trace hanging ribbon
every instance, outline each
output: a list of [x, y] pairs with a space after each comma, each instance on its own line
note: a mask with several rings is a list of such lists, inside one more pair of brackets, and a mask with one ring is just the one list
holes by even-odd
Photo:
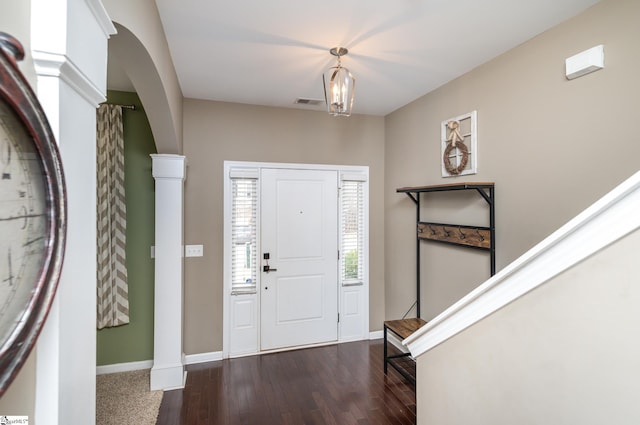
[[[458, 130], [459, 126], [459, 121], [450, 121], [447, 123], [447, 127], [450, 131], [447, 141], [447, 145], [443, 157], [443, 164], [447, 172], [452, 175], [458, 175], [464, 170], [468, 162], [469, 156], [468, 148], [464, 143], [464, 139], [460, 134]], [[451, 164], [449, 156], [452, 150], [457, 148], [461, 154], [460, 163], [457, 167]]]
[[450, 131], [448, 140], [446, 141], [451, 144], [454, 149], [456, 146], [458, 141], [463, 142], [464, 142], [464, 139], [460, 134], [458, 130], [459, 126], [459, 122], [457, 121], [450, 121], [447, 123], [447, 127]]

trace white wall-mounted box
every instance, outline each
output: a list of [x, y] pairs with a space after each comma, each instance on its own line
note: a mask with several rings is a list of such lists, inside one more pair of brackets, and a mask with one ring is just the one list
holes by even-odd
[[574, 79], [603, 68], [604, 66], [604, 50], [603, 45], [599, 45], [587, 50], [586, 50], [568, 58], [565, 60], [566, 72], [566, 78], [570, 80]]

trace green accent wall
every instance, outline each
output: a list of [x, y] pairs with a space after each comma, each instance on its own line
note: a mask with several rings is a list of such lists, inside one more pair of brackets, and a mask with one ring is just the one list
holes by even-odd
[[135, 110], [123, 109], [123, 116], [125, 163], [125, 179], [127, 218], [127, 245], [126, 249], [129, 292], [130, 323], [122, 326], [97, 330], [97, 366], [148, 360], [153, 359], [154, 262], [150, 255], [150, 248], [154, 243], [154, 222], [155, 186], [152, 174], [152, 163], [150, 154], [157, 152], [149, 123], [139, 98], [135, 93], [115, 91], [107, 91], [107, 103], [127, 105], [135, 105]]

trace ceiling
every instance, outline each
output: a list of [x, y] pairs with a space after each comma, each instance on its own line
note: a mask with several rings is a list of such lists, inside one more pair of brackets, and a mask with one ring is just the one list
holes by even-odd
[[[317, 106], [296, 105], [296, 98], [323, 99], [322, 73], [336, 62], [329, 52], [331, 47], [342, 46], [350, 50], [342, 62], [356, 78], [354, 113], [384, 116], [489, 60], [588, 8], [599, 0], [332, 0], [316, 1], [290, 0], [251, 1], [156, 0], [183, 95], [190, 98], [304, 109], [324, 110], [324, 104]], [[110, 68], [110, 88], [115, 88], [118, 72]]]

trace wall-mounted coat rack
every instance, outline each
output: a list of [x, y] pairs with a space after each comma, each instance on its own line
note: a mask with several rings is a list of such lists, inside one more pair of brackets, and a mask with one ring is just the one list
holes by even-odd
[[[405, 353], [390, 355], [387, 350], [388, 340], [388, 331], [404, 339], [427, 323], [420, 316], [420, 284], [421, 280], [420, 259], [420, 245], [423, 240], [451, 244], [469, 248], [484, 250], [490, 252], [490, 261], [491, 275], [495, 275], [495, 212], [494, 183], [484, 182], [486, 183], [459, 183], [429, 186], [398, 188], [397, 193], [406, 193], [416, 205], [417, 236], [416, 241], [416, 306], [417, 318], [384, 321], [384, 372], [387, 373], [388, 365], [392, 366], [409, 381], [415, 384], [415, 373], [411, 373], [399, 364], [398, 360], [408, 357], [410, 353]], [[452, 191], [457, 190], [476, 190], [489, 205], [489, 227], [484, 227], [428, 222], [421, 221], [420, 210], [421, 199], [420, 194], [431, 192]]]
[[[397, 193], [406, 193], [416, 206], [417, 239], [416, 248], [416, 277], [417, 281], [416, 286], [417, 299], [416, 303], [417, 317], [420, 318], [420, 241], [430, 241], [458, 245], [464, 247], [485, 250], [490, 253], [490, 264], [491, 276], [495, 275], [495, 190], [493, 182], [466, 182], [440, 185], [398, 188]], [[458, 190], [473, 190], [480, 194], [489, 206], [489, 226], [471, 226], [456, 224], [425, 222], [421, 221], [420, 210], [422, 193], [428, 193], [448, 191], [456, 191]]]

